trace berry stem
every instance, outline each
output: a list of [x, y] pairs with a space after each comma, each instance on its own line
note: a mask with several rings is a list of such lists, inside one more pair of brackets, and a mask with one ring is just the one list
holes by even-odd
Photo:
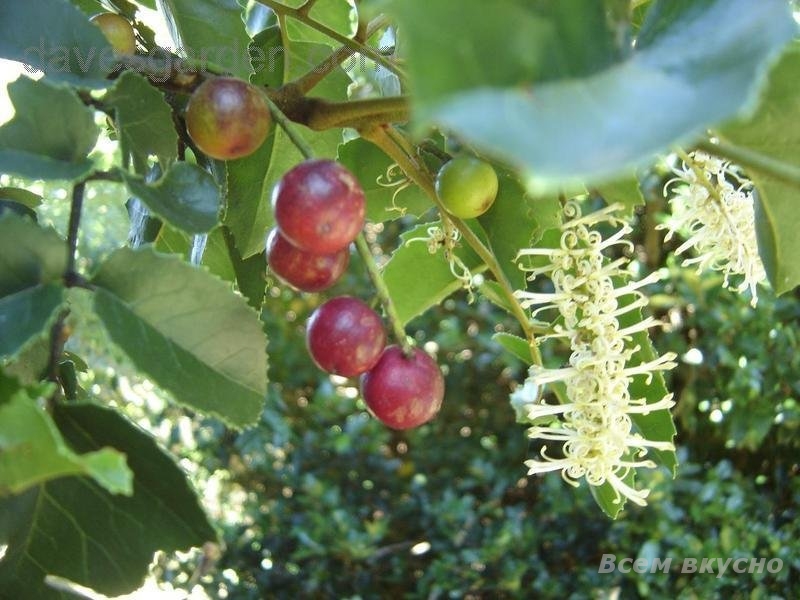
[[[381, 148], [390, 158], [396, 162], [406, 175], [426, 192], [444, 217], [447, 213], [436, 193], [433, 179], [425, 167], [417, 161], [411, 145], [402, 133], [392, 127], [371, 126], [360, 130], [361, 136]], [[542, 365], [542, 358], [536, 341], [534, 329], [530, 319], [516, 298], [511, 284], [493, 253], [480, 239], [466, 223], [460, 219], [450, 216], [450, 220], [460, 233], [462, 237], [484, 262], [495, 278], [508, 302], [514, 316], [518, 321], [527, 339], [533, 364]]]
[[388, 289], [376, 263], [371, 249], [363, 233], [361, 233], [355, 241], [357, 249], [368, 272], [370, 279], [375, 287], [376, 293], [383, 307], [395, 338], [400, 345], [403, 351], [406, 356], [411, 356], [413, 349], [409, 342], [402, 322], [397, 312]]

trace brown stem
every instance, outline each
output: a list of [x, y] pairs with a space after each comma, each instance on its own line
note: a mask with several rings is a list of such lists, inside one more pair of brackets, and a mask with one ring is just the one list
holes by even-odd
[[[342, 45], [331, 53], [332, 54], [319, 63], [307, 73], [289, 84], [295, 86], [299, 94], [306, 94], [318, 84], [323, 79], [337, 68], [345, 61], [356, 53], [350, 46]], [[385, 25], [385, 18], [379, 17], [369, 23], [359, 22], [358, 28], [353, 40], [362, 44], [379, 29]]]

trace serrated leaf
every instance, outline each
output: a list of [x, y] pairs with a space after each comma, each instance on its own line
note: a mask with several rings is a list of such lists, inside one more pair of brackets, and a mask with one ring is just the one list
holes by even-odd
[[544, 227], [549, 227], [553, 214], [557, 215], [560, 211], [560, 205], [555, 197], [534, 198], [528, 195], [517, 179], [509, 173], [498, 172], [499, 187], [497, 198], [488, 212], [477, 218], [487, 235], [492, 249], [509, 281], [517, 288], [525, 288], [525, 275], [516, 265], [515, 258], [521, 249], [530, 247], [531, 243], [540, 237]]
[[117, 80], [105, 99], [108, 106], [114, 109], [116, 124], [123, 156], [131, 156], [137, 173], [144, 173], [147, 167], [147, 160], [150, 155], [154, 155], [159, 159], [162, 169], [166, 170], [177, 157], [177, 147], [178, 137], [173, 125], [172, 112], [162, 93], [151, 85], [144, 77], [132, 71], [126, 71]]
[[0, 129], [0, 172], [35, 179], [78, 179], [89, 173], [93, 167], [93, 163], [87, 156], [97, 140], [99, 130], [95, 124], [93, 111], [84, 105], [73, 91], [26, 78], [21, 77], [8, 86], [8, 94], [15, 108], [15, 116]]
[[[459, 44], [454, 49], [440, 33], [440, 22], [447, 22], [452, 6], [441, 0], [404, 0], [393, 3], [409, 46], [408, 64], [417, 126], [438, 125], [483, 150], [527, 171], [538, 190], [557, 190], [567, 185], [600, 183], [651, 160], [674, 144], [690, 141], [710, 126], [753, 109], [766, 70], [779, 51], [797, 32], [786, 0], [705, 0], [698, 2], [656, 2], [641, 39], [633, 51], [614, 56], [602, 4], [592, 0], [527, 4], [503, 0], [493, 3], [490, 12], [481, 0], [459, 2]], [[665, 16], [657, 8], [674, 4], [684, 7]], [[561, 36], [580, 20], [576, 35]], [[590, 58], [600, 39], [597, 60]]]
[[[273, 217], [270, 205], [270, 197], [273, 186], [289, 169], [305, 159], [291, 142], [281, 127], [275, 125], [267, 139], [260, 149], [250, 156], [226, 163], [228, 191], [228, 201], [224, 223], [233, 233], [240, 255], [246, 259], [261, 252], [265, 246], [265, 233], [273, 225]], [[281, 83], [291, 81], [312, 69], [329, 51], [316, 44], [293, 42], [281, 52], [285, 62]], [[316, 158], [334, 158], [342, 138], [339, 129], [316, 132], [299, 125], [294, 126], [310, 146]], [[314, 88], [314, 96], [332, 100], [346, 100], [346, 91], [350, 80], [341, 69], [336, 69]], [[269, 57], [274, 56], [281, 43], [280, 32], [275, 28], [269, 28], [257, 36], [255, 42]], [[274, 77], [276, 73], [256, 73], [254, 81], [275, 85]]]
[[[256, 254], [245, 260], [241, 259], [232, 235], [225, 227], [221, 226], [211, 231], [207, 238], [201, 264], [207, 267], [214, 275], [231, 282], [235, 281], [239, 290], [253, 308], [260, 309], [266, 290], [265, 268], [266, 258], [264, 253]], [[181, 254], [186, 261], [190, 259], [192, 240], [185, 234], [166, 225], [161, 228], [155, 244], [156, 249], [161, 252]]]
[[242, 5], [236, 0], [158, 0], [159, 12], [165, 17], [173, 40], [177, 48], [189, 58], [211, 64], [242, 79], [249, 79], [251, 68], [248, 48], [250, 40], [245, 28]]
[[267, 372], [266, 339], [257, 314], [223, 282], [173, 256], [158, 255], [148, 248], [137, 251], [122, 249], [113, 253], [103, 264], [93, 281], [98, 287], [95, 296], [95, 309], [115, 343], [123, 349], [138, 367], [159, 385], [172, 393], [177, 401], [203, 412], [212, 413], [237, 427], [249, 426], [259, 418], [266, 396]]
[[367, 202], [366, 215], [368, 220], [378, 223], [398, 218], [405, 215], [420, 216], [432, 208], [432, 202], [419, 186], [412, 184], [402, 189], [396, 185], [386, 185], [387, 183], [400, 182], [404, 177], [400, 169], [396, 169], [389, 175], [388, 170], [393, 163], [389, 157], [373, 144], [361, 138], [357, 138], [340, 146], [338, 152], [338, 160], [354, 174], [364, 190]]
[[[730, 124], [722, 129], [722, 136], [731, 142], [744, 146], [768, 157], [800, 167], [800, 125], [795, 117], [800, 109], [800, 92], [795, 84], [800, 76], [800, 44], [795, 42], [771, 72], [768, 85], [758, 110], [752, 119]], [[781, 181], [769, 174], [760, 172], [755, 166], [747, 170], [758, 188], [757, 224], [759, 251], [772, 286], [778, 294], [785, 293], [800, 284], [800, 237], [796, 234], [800, 226], [800, 213], [797, 209], [797, 188]]]
[[[409, 241], [415, 238], [428, 238], [428, 227], [440, 226], [440, 222], [422, 224], [404, 233], [401, 237], [401, 242], [383, 269], [383, 277], [401, 322], [405, 324], [431, 307], [437, 305], [450, 295], [463, 287], [461, 281], [454, 276], [448, 263], [445, 259], [441, 249], [435, 254], [430, 254], [426, 241]], [[482, 264], [478, 256], [470, 249], [462, 244], [457, 249], [455, 253], [474, 274]]]
[[43, 580], [46, 575], [55, 575], [113, 596], [129, 592], [141, 586], [156, 551], [174, 552], [215, 540], [216, 536], [180, 469], [156, 444], [152, 438], [113, 410], [85, 403], [55, 406], [53, 417], [64, 437], [75, 450], [86, 453], [108, 445], [126, 455], [133, 474], [133, 496], [113, 496], [86, 478], [69, 477], [51, 481], [36, 487], [24, 494], [0, 501], [0, 543], [8, 543], [7, 555], [0, 563], [0, 598], [66, 599], [65, 595], [47, 586]]
[[0, 497], [20, 493], [31, 487], [59, 477], [82, 475], [91, 477], [111, 493], [132, 495], [132, 475], [126, 464], [124, 455], [112, 449], [105, 448], [86, 454], [77, 455], [67, 445], [49, 415], [37, 403], [37, 399], [28, 395], [25, 391], [19, 391], [7, 403], [0, 405]]
[[160, 179], [152, 184], [146, 183], [145, 178], [127, 172], [123, 170], [118, 171], [132, 194], [138, 198], [155, 214], [179, 229], [188, 233], [204, 233], [218, 225], [221, 200], [220, 191], [212, 175], [196, 165], [184, 162], [179, 162], [174, 164]]
[[60, 282], [66, 268], [67, 253], [66, 244], [54, 231], [44, 229], [27, 219], [12, 214], [0, 217], [0, 358], [6, 358], [19, 352], [27, 342], [48, 328], [64, 301], [64, 289]]
[[[51, 81], [68, 83], [76, 86], [102, 88], [109, 84], [106, 78], [114, 68], [116, 61], [113, 50], [98, 27], [91, 23], [83, 12], [66, 0], [25, 0], [0, 3], [0, 57], [18, 61], [34, 69], [42, 70]], [[63, 116], [54, 108], [50, 117], [54, 119]]]
[[504, 332], [500, 332], [492, 335], [492, 340], [501, 345], [504, 349], [527, 365], [532, 364], [531, 349], [526, 339]]

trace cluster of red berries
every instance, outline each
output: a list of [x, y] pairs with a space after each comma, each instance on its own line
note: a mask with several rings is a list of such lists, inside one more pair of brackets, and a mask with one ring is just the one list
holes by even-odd
[[[444, 381], [437, 364], [421, 349], [411, 349], [409, 356], [397, 345], [386, 346], [386, 334], [381, 317], [363, 301], [349, 296], [340, 296], [329, 300], [316, 309], [307, 322], [306, 341], [309, 353], [316, 364], [327, 372], [346, 377], [361, 376], [361, 391], [367, 405], [382, 422], [395, 429], [408, 429], [428, 421], [439, 411], [444, 393]], [[296, 166], [284, 175], [273, 190], [272, 205], [277, 226], [267, 235], [267, 261], [273, 274], [296, 289], [309, 292], [319, 292], [332, 286], [348, 267], [351, 244], [362, 231], [365, 221], [365, 200], [363, 190], [355, 177], [339, 163], [329, 160], [309, 160]]]

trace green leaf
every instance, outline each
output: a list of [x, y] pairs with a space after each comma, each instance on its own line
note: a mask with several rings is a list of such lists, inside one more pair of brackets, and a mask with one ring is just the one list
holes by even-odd
[[0, 129], [0, 172], [36, 179], [78, 179], [89, 173], [93, 167], [93, 163], [87, 156], [96, 142], [99, 131], [95, 124], [93, 111], [84, 105], [73, 91], [21, 77], [8, 86], [8, 93], [16, 111], [15, 116]]
[[[636, 428], [646, 440], [674, 443], [677, 434], [670, 410], [658, 410], [647, 414], [632, 414], [631, 418]], [[629, 386], [629, 392], [632, 399], [645, 398], [648, 405], [662, 400], [668, 393], [662, 371], [653, 372], [651, 380], [648, 384], [646, 376], [634, 376]], [[638, 346], [639, 350], [629, 360], [625, 367], [633, 367], [656, 359], [656, 353], [647, 330], [632, 334], [632, 346]], [[677, 458], [674, 451], [650, 449], [647, 456], [669, 469], [674, 478], [677, 470]], [[619, 316], [618, 320], [620, 329], [635, 325], [643, 320], [641, 309], [636, 309]], [[635, 295], [621, 296], [618, 301], [621, 309], [635, 300]], [[620, 282], [616, 282], [615, 287], [624, 285]]]
[[161, 14], [165, 16], [174, 43], [187, 57], [212, 65], [243, 79], [248, 79], [251, 73], [251, 67], [248, 47], [251, 40], [247, 34], [243, 18], [243, 8], [237, 0], [158, 0]]
[[67, 250], [64, 241], [52, 230], [45, 230], [29, 220], [12, 214], [0, 217], [0, 358], [5, 358], [16, 354], [33, 338], [48, 329], [64, 301], [64, 290], [60, 282], [66, 268]]
[[[800, 44], [795, 42], [771, 72], [768, 86], [758, 110], [752, 119], [730, 124], [722, 129], [722, 137], [733, 143], [745, 146], [765, 156], [800, 167], [800, 124], [795, 117], [800, 109], [800, 92], [795, 84], [800, 76]], [[773, 288], [779, 294], [787, 292], [800, 284], [800, 237], [796, 234], [800, 226], [800, 213], [797, 209], [797, 188], [753, 167], [746, 173], [753, 178], [758, 190], [757, 219], [759, 251]]]
[[432, 202], [418, 185], [410, 185], [406, 187], [385, 185], [388, 179], [392, 182], [404, 180], [404, 176], [399, 169], [392, 170], [390, 179], [388, 170], [393, 163], [389, 157], [373, 144], [361, 138], [357, 138], [340, 146], [338, 152], [338, 160], [354, 174], [364, 190], [367, 202], [366, 215], [368, 220], [378, 223], [398, 218], [404, 215], [420, 216], [432, 208]]
[[58, 284], [51, 283], [28, 288], [15, 294], [0, 298], [0, 359], [15, 355], [30, 339], [47, 330], [55, 319], [64, 301], [64, 287]]
[[137, 172], [144, 173], [147, 167], [147, 160], [150, 155], [155, 155], [159, 160], [162, 167], [165, 171], [177, 157], [177, 147], [178, 137], [173, 124], [171, 108], [164, 99], [163, 94], [149, 83], [144, 77], [132, 71], [127, 71], [122, 74], [106, 97], [106, 104], [115, 110], [116, 123], [123, 155], [132, 157], [134, 166]]
[[106, 9], [102, 5], [99, 0], [71, 0], [72, 4], [74, 5], [90, 17], [102, 12], [106, 12]]
[[532, 364], [531, 349], [526, 339], [504, 332], [500, 332], [492, 335], [492, 340], [496, 342], [511, 354], [527, 365]]
[[[431, 307], [437, 305], [450, 295], [462, 288], [462, 283], [453, 275], [441, 249], [435, 254], [430, 254], [426, 241], [421, 240], [407, 243], [414, 238], [428, 238], [428, 227], [442, 226], [440, 222], [421, 224], [402, 235], [400, 244], [384, 267], [383, 276], [401, 322], [405, 324]], [[474, 274], [482, 264], [478, 256], [470, 249], [462, 244], [455, 253]]]
[[169, 553], [216, 540], [216, 535], [199, 505], [197, 497], [173, 459], [157, 446], [153, 439], [115, 411], [90, 404], [71, 404], [55, 406], [53, 417], [64, 437], [76, 451], [89, 452], [109, 446], [126, 455], [133, 474], [133, 495], [129, 497], [110, 494], [90, 480], [76, 477], [61, 478], [36, 487], [24, 494], [0, 501], [0, 541], [9, 544], [5, 558], [0, 563], [0, 598], [66, 599], [65, 595], [47, 586], [42, 579], [47, 575], [55, 575], [113, 596], [127, 593], [141, 586], [157, 549]]
[[[352, 8], [346, 0], [317, 0], [309, 13], [311, 18], [343, 35], [350, 37], [354, 32], [351, 16]], [[291, 40], [303, 42], [312, 42], [326, 45], [330, 47], [336, 47], [341, 46], [336, 40], [310, 27], [296, 19], [288, 18], [287, 23], [287, 35]], [[286, 0], [284, 4], [297, 8], [303, 5], [306, 0]], [[318, 63], [323, 60], [328, 54], [321, 54], [318, 58]]]
[[536, 198], [529, 196], [515, 177], [509, 173], [498, 172], [499, 186], [497, 199], [488, 212], [477, 218], [487, 235], [493, 251], [510, 282], [517, 288], [525, 288], [525, 274], [517, 267], [515, 259], [520, 249], [527, 248], [540, 237], [543, 230], [550, 227], [560, 213], [560, 204], [555, 196]]
[[[51, 81], [67, 83], [84, 87], [104, 88], [110, 85], [106, 78], [112, 71], [116, 62], [113, 50], [98, 27], [91, 23], [83, 12], [66, 0], [27, 0], [23, 2], [3, 2], [0, 6], [0, 57], [18, 61], [29, 66], [31, 72], [35, 69], [42, 70]], [[54, 119], [63, 116], [53, 108], [50, 115]]]
[[[273, 186], [287, 171], [304, 159], [280, 126], [273, 126], [272, 131], [260, 149], [250, 156], [226, 163], [227, 172], [228, 198], [225, 222], [233, 234], [240, 254], [245, 259], [259, 253], [265, 248], [265, 232], [273, 225], [273, 217], [270, 205], [270, 197]], [[327, 56], [328, 50], [316, 44], [292, 42], [282, 55], [286, 63], [280, 83], [291, 81], [315, 67], [322, 56]], [[296, 129], [311, 147], [317, 158], [334, 158], [342, 138], [340, 129], [333, 129], [322, 132], [316, 132], [296, 124]], [[346, 100], [346, 91], [350, 80], [341, 69], [336, 69], [314, 88], [314, 96], [332, 100]], [[254, 46], [261, 48], [268, 57], [275, 56], [275, 48], [280, 48], [280, 34], [277, 28], [271, 28], [258, 35]], [[276, 85], [274, 73], [262, 73], [254, 81]]]
[[147, 184], [144, 178], [121, 170], [119, 172], [131, 193], [140, 199], [155, 214], [179, 229], [188, 233], [201, 233], [209, 231], [218, 224], [221, 199], [219, 189], [212, 175], [196, 165], [184, 162], [177, 162], [159, 180], [152, 184]]
[[[619, 499], [616, 492], [610, 483], [605, 483], [600, 486], [589, 486], [592, 495], [594, 499], [603, 512], [609, 517], [613, 519], [617, 518], [624, 507], [626, 503], [624, 499]], [[634, 487], [635, 475], [632, 469], [622, 479], [629, 487]]]
[[[659, 16], [658, 9], [674, 1], [657, 2], [636, 50], [615, 56], [602, 6], [594, 0], [543, 3], [493, 2], [490, 12], [482, 0], [466, 0], [459, 3], [459, 43], [454, 47], [440, 31], [440, 24], [452, 18], [452, 4], [438, 0], [405, 0], [393, 3], [409, 46], [408, 64], [417, 126], [438, 125], [481, 149], [529, 172], [532, 190], [558, 190], [566, 185], [593, 184], [611, 179], [649, 161], [676, 143], [689, 142], [711, 125], [753, 109], [764, 74], [780, 49], [796, 34], [796, 27], [786, 0], [708, 0], [676, 3], [686, 8]], [[590, 57], [599, 40], [599, 57]]]
[[[48, 413], [37, 404], [37, 400], [21, 390], [7, 403], [0, 405], [0, 497], [9, 494], [18, 494], [31, 487], [56, 478], [73, 475], [90, 476], [100, 485], [112, 493], [132, 495], [132, 475], [125, 462], [125, 456], [116, 450], [105, 448], [90, 453], [77, 455], [67, 446]], [[42, 393], [51, 391], [49, 385]]]
[[604, 184], [599, 187], [597, 191], [607, 204], [619, 203], [623, 205], [623, 209], [617, 212], [618, 215], [630, 218], [638, 206], [644, 206], [645, 202], [641, 190], [638, 179], [635, 175]]
[[[9, 187], [4, 187], [0, 189], [0, 200], [12, 202], [21, 207], [28, 209], [24, 214], [31, 216], [34, 220], [38, 219], [34, 210], [41, 204], [42, 200], [41, 196], [23, 188]], [[2, 214], [1, 209], [0, 214]]]
[[213, 413], [235, 426], [242, 427], [254, 423], [260, 415], [266, 395], [267, 373], [266, 339], [257, 314], [223, 282], [173, 256], [159, 255], [148, 249], [136, 251], [121, 249], [112, 254], [103, 264], [93, 281], [98, 287], [95, 297], [95, 309], [115, 343], [122, 348], [139, 368], [182, 403], [203, 412]]

